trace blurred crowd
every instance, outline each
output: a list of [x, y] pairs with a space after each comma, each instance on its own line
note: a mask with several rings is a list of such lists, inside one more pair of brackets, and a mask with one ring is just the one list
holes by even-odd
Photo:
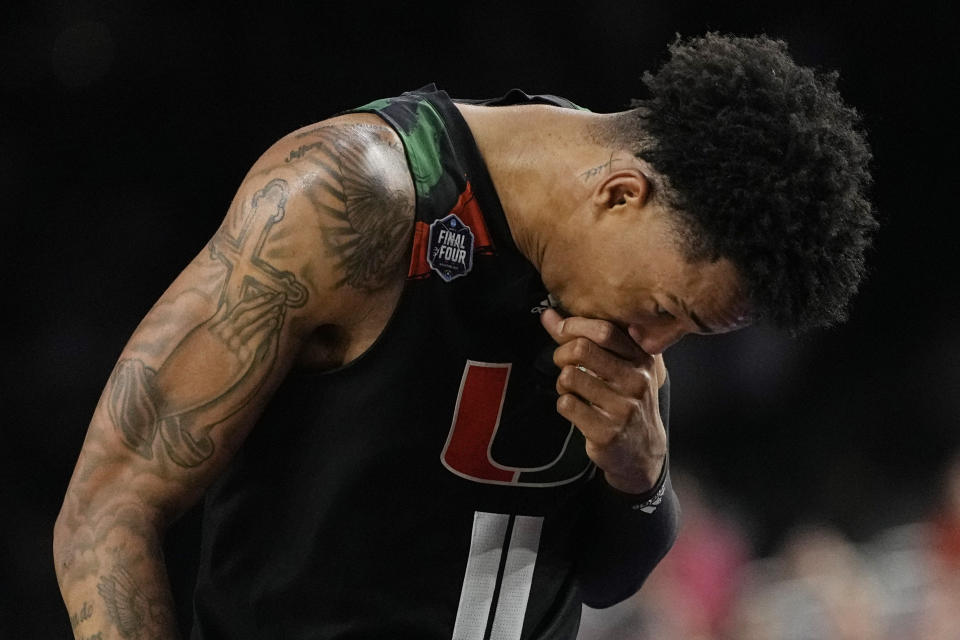
[[864, 542], [854, 543], [832, 525], [811, 523], [793, 528], [773, 553], [763, 558], [754, 554], [740, 517], [710, 499], [692, 476], [675, 469], [674, 482], [683, 510], [683, 526], [676, 544], [635, 597], [599, 614], [586, 608], [579, 640], [960, 640], [960, 452], [943, 475], [937, 502], [926, 519], [885, 528]]

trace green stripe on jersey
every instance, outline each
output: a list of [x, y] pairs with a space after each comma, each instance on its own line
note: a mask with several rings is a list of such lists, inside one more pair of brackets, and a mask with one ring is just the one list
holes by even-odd
[[359, 107], [351, 110], [354, 111], [359, 112], [372, 111], [377, 111], [382, 109], [391, 103], [391, 98], [381, 98], [383, 99], [378, 99]]
[[412, 170], [418, 193], [427, 194], [437, 183], [444, 172], [441, 163], [439, 137], [445, 133], [443, 122], [439, 114], [429, 102], [423, 101], [417, 105], [414, 121], [409, 131], [400, 131]]

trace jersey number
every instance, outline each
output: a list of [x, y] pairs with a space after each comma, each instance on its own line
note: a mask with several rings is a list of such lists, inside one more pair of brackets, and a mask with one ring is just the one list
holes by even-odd
[[535, 566], [543, 521], [542, 517], [475, 512], [471, 538], [471, 544], [452, 639], [457, 640], [519, 640], [521, 634]]

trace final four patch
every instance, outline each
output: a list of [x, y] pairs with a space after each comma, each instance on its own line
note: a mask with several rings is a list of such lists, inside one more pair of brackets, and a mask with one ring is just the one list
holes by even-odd
[[456, 214], [451, 213], [445, 217], [434, 221], [430, 226], [427, 254], [427, 261], [430, 267], [446, 282], [465, 275], [472, 269], [473, 261], [474, 233]]

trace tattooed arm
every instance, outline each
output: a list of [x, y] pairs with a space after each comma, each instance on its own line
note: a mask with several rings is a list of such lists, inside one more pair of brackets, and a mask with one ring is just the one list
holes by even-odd
[[[373, 116], [359, 115], [335, 119], [281, 139], [255, 164], [241, 186], [219, 230], [146, 315], [124, 349], [95, 410], [55, 528], [54, 551], [58, 580], [77, 638], [173, 638], [178, 635], [162, 555], [162, 536], [167, 525], [195, 502], [236, 450], [293, 362], [309, 348], [327, 354], [323, 361], [334, 367], [363, 349], [363, 341], [381, 330], [400, 293], [413, 218], [413, 188], [396, 134]], [[338, 336], [318, 345], [316, 336]]]

